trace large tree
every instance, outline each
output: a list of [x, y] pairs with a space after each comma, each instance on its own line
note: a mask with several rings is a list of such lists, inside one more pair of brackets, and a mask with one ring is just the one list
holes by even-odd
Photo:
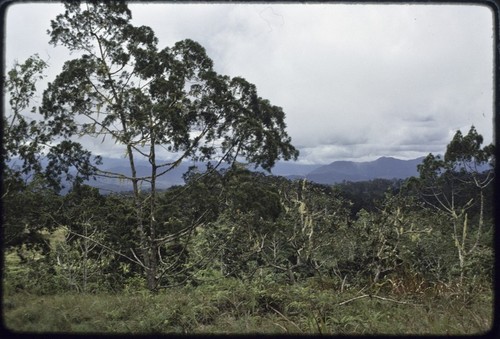
[[[446, 216], [451, 222], [453, 231], [452, 235], [459, 259], [460, 275], [460, 281], [463, 281], [466, 265], [469, 258], [478, 247], [483, 229], [485, 205], [485, 191], [495, 178], [493, 169], [495, 161], [494, 154], [495, 148], [493, 144], [482, 146], [483, 138], [472, 125], [468, 133], [465, 137], [459, 130], [447, 146], [444, 158], [438, 155], [429, 154], [418, 167], [420, 178], [412, 180], [417, 186], [422, 197], [426, 203], [440, 213]], [[477, 211], [477, 216], [473, 219], [469, 213], [474, 207]], [[471, 232], [475, 233], [474, 238], [470, 237]]]
[[[44, 92], [41, 110], [50, 133], [66, 139], [77, 136], [110, 137], [122, 147], [130, 166], [130, 173], [118, 173], [99, 171], [100, 175], [128, 180], [134, 193], [138, 255], [132, 250], [144, 269], [148, 286], [152, 290], [156, 289], [159, 269], [158, 249], [161, 244], [155, 213], [157, 209], [156, 184], [158, 178], [178, 166], [183, 160], [227, 162], [231, 163], [240, 157], [269, 171], [278, 158], [289, 159], [296, 158], [298, 154], [285, 130], [283, 110], [258, 96], [255, 86], [240, 77], [232, 78], [215, 73], [212, 62], [201, 45], [189, 39], [178, 42], [172, 47], [157, 48], [158, 40], [150, 27], [132, 25], [130, 11], [125, 3], [113, 1], [103, 3], [94, 1], [83, 3], [73, 1], [65, 3], [66, 10], [52, 21], [49, 32], [51, 44], [64, 46], [79, 56], [65, 63], [62, 71]], [[150, 172], [147, 176], [138, 176], [136, 162], [141, 158], [149, 160]], [[148, 194], [141, 194], [142, 185], [148, 185]], [[164, 156], [168, 151], [170, 161]]]
[[58, 192], [65, 186], [63, 181], [76, 182], [82, 182], [93, 174], [94, 164], [100, 164], [100, 156], [92, 158], [90, 152], [86, 150], [77, 142], [69, 140], [60, 139], [38, 115], [36, 106], [32, 106], [37, 90], [37, 82], [44, 78], [44, 71], [49, 65], [36, 54], [21, 63], [16, 61], [13, 68], [8, 72], [4, 79], [4, 92], [9, 99], [10, 108], [9, 113], [3, 116], [3, 126], [2, 161], [4, 181], [2, 198], [7, 198], [16, 184], [35, 178], [45, 180], [50, 188]]
[[44, 120], [40, 118], [34, 105], [37, 91], [37, 82], [44, 78], [43, 72], [49, 65], [37, 55], [33, 55], [22, 63], [16, 61], [3, 80], [3, 90], [11, 109], [2, 118], [2, 136], [1, 159], [2, 172], [1, 195], [3, 202], [3, 222], [4, 244], [6, 248], [16, 248], [22, 258], [22, 247], [37, 249], [46, 252], [50, 249], [43, 232], [55, 230], [51, 218], [59, 208], [60, 198], [57, 194], [68, 182], [77, 183], [89, 178], [93, 173], [93, 163], [99, 164], [100, 157], [94, 157], [77, 142], [59, 139], [48, 130]]

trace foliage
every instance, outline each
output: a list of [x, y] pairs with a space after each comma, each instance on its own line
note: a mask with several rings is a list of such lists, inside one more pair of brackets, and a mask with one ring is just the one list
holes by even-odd
[[[245, 80], [216, 74], [204, 48], [190, 39], [160, 50], [151, 28], [132, 26], [130, 11], [124, 2], [67, 2], [66, 11], [51, 22], [50, 41], [77, 52], [45, 90], [40, 111], [45, 119], [35, 116], [36, 108], [27, 114], [46, 63], [34, 56], [7, 73], [6, 86], [12, 113], [4, 118], [4, 135], [8, 138], [2, 154], [4, 182], [2, 186], [5, 264], [4, 286], [7, 323], [12, 329], [34, 331], [196, 333], [200, 332], [335, 333], [470, 333], [487, 330], [491, 323], [491, 288], [494, 261], [493, 240], [493, 145], [482, 146], [483, 139], [472, 126], [467, 136], [457, 131], [443, 158], [429, 154], [418, 168], [420, 176], [404, 182], [383, 180], [327, 186], [250, 171], [242, 160], [269, 170], [277, 159], [294, 159], [298, 154], [286, 132], [282, 109], [259, 97], [255, 86]], [[130, 164], [130, 173], [115, 173], [98, 169], [99, 159], [72, 140], [82, 136], [110, 137], [123, 147]], [[155, 180], [188, 159], [206, 163], [205, 171], [193, 166], [184, 176], [185, 184], [158, 191]], [[102, 195], [99, 190], [82, 183], [95, 174], [131, 181], [132, 193]], [[149, 160], [150, 174], [140, 178], [134, 161], [143, 156]], [[72, 186], [65, 195], [58, 194], [68, 181]], [[170, 160], [161, 161], [163, 151], [170, 153]]]
[[[5, 279], [7, 327], [32, 331], [55, 331], [119, 333], [225, 333], [420, 334], [481, 333], [491, 326], [491, 270], [492, 266], [491, 237], [483, 234], [481, 245], [470, 259], [462, 286], [457, 278], [459, 267], [446, 218], [425, 206], [411, 190], [403, 189], [396, 196], [389, 191], [372, 212], [361, 210], [355, 219], [350, 218], [350, 205], [337, 189], [301, 181], [290, 181], [240, 169], [199, 173], [193, 185], [176, 187], [159, 194], [158, 220], [169, 228], [168, 234], [180, 233], [163, 244], [161, 258], [165, 265], [172, 266], [160, 280], [165, 289], [153, 295], [145, 287], [145, 276], [121, 255], [132, 255], [129, 250], [135, 239], [122, 225], [135, 217], [129, 207], [133, 202], [130, 196], [100, 195], [96, 189], [77, 185], [61, 202], [66, 229], [81, 234], [88, 228], [88, 238], [70, 237], [60, 227], [50, 236], [51, 250], [46, 256], [34, 251], [29, 263], [11, 261]], [[103, 244], [113, 249], [104, 251], [99, 246], [89, 249], [88, 272], [101, 272], [88, 278], [86, 293], [82, 293], [84, 241], [92, 239], [87, 245]], [[26, 291], [44, 296], [44, 301], [38, 301], [22, 302]], [[266, 204], [253, 203], [253, 192], [263, 193]], [[38, 306], [46, 303], [56, 311], [49, 317]], [[57, 256], [70, 266], [57, 266]], [[361, 293], [369, 293], [375, 297], [359, 299]], [[70, 276], [79, 286], [68, 284]], [[241, 187], [246, 187], [249, 192], [241, 192]], [[114, 294], [101, 294], [107, 290]]]
[[30, 250], [35, 250], [47, 254], [50, 249], [47, 232], [52, 232], [55, 228], [53, 220], [57, 215], [61, 205], [61, 197], [54, 193], [54, 191], [48, 188], [47, 182], [42, 176], [38, 176], [27, 184], [22, 182], [18, 182], [15, 187], [11, 185], [10, 190], [3, 200], [3, 219], [4, 241], [4, 248], [9, 249], [14, 248], [18, 249], [22, 259], [22, 252], [19, 250], [24, 247]]
[[340, 190], [343, 197], [352, 203], [351, 209], [351, 217], [355, 218], [358, 212], [362, 209], [368, 212], [376, 211], [378, 205], [384, 198], [386, 193], [389, 191], [393, 194], [397, 194], [404, 181], [401, 179], [395, 179], [391, 180], [379, 178], [367, 181], [353, 182], [345, 182], [334, 185]]
[[56, 244], [55, 256], [56, 262], [56, 272], [65, 278], [68, 284], [77, 290], [85, 292], [100, 286], [106, 286], [104, 269], [110, 264], [112, 257], [105, 249], [99, 245], [104, 239], [106, 224], [106, 218], [103, 209], [103, 198], [98, 194], [97, 189], [78, 185], [65, 197], [63, 209], [64, 219], [61, 228], [64, 232], [64, 240]]
[[[464, 137], [459, 130], [448, 145], [444, 158], [430, 154], [425, 158], [422, 164], [417, 167], [421, 177], [412, 179], [410, 183], [420, 194], [421, 198], [431, 207], [448, 219], [453, 231], [452, 238], [458, 255], [460, 270], [460, 280], [463, 281], [470, 258], [477, 250], [484, 227], [485, 196], [487, 187], [493, 182], [494, 174], [492, 167], [483, 173], [480, 168], [485, 165], [494, 166], [494, 145], [492, 144], [482, 147], [483, 138], [477, 132], [473, 125]], [[478, 215], [474, 218], [471, 214], [473, 205], [477, 206]]]
[[[446, 216], [429, 209], [408, 186], [395, 195], [388, 191], [383, 199], [375, 203], [374, 211], [361, 210], [354, 220], [350, 218], [350, 204], [337, 188], [313, 184], [306, 181], [291, 181], [241, 169], [234, 168], [220, 171], [192, 172], [185, 180], [194, 180], [191, 185], [174, 187], [158, 195], [158, 210], [156, 214], [160, 232], [168, 235], [162, 239], [158, 249], [160, 264], [158, 283], [163, 288], [187, 285], [198, 286], [231, 277], [244, 281], [289, 284], [301, 282], [313, 277], [330, 282], [332, 287], [341, 291], [365, 288], [375, 291], [418, 290], [433, 284], [452, 282], [461, 272], [460, 263], [456, 257], [456, 246], [448, 240], [453, 236], [453, 229], [448, 228]], [[46, 219], [48, 227], [56, 231], [58, 239], [50, 249], [35, 255], [44, 260], [47, 279], [58, 279], [57, 288], [64, 290], [87, 290], [85, 281], [89, 281], [92, 290], [135, 290], [138, 286], [130, 281], [142, 281], [140, 265], [131, 265], [138, 255], [132, 250], [137, 244], [137, 236], [129, 232], [126, 225], [134, 224], [136, 215], [132, 212], [133, 197], [125, 195], [100, 195], [96, 189], [86, 186], [76, 185], [70, 193], [63, 197], [55, 196], [60, 215]], [[491, 279], [492, 255], [491, 231], [482, 235], [477, 249], [469, 258], [463, 270], [467, 275]], [[26, 253], [26, 244], [20, 247], [20, 254]], [[45, 242], [54, 237], [47, 234]]]
[[[54, 133], [51, 126], [36, 114], [37, 107], [29, 107], [36, 93], [36, 82], [44, 78], [43, 71], [49, 65], [35, 54], [20, 65], [17, 61], [13, 68], [9, 71], [5, 80], [4, 92], [9, 96], [10, 114], [3, 116], [3, 135], [2, 162], [5, 181], [2, 194], [4, 198], [8, 196], [11, 181], [23, 180], [27, 177], [43, 177], [49, 186], [59, 192], [64, 186], [63, 180], [70, 182], [82, 182], [96, 173], [92, 163], [99, 165], [102, 158], [98, 156], [92, 158], [90, 152], [83, 149], [79, 143], [69, 140], [60, 140], [58, 133]], [[24, 112], [30, 108], [30, 113]], [[76, 169], [76, 175], [71, 172]]]
[[367, 297], [354, 300], [359, 295], [354, 292], [334, 293], [329, 290], [318, 290], [307, 282], [290, 285], [271, 284], [265, 287], [231, 278], [226, 278], [215, 283], [205, 284], [196, 288], [188, 287], [170, 289], [167, 293], [152, 294], [148, 292], [141, 294], [69, 294], [49, 296], [35, 296], [27, 294], [8, 295], [4, 300], [5, 324], [9, 330], [39, 333], [48, 332], [122, 334], [182, 334], [213, 333], [236, 334], [252, 333], [267, 334], [283, 333], [314, 334], [386, 334], [404, 335], [409, 334], [443, 335], [456, 334], [481, 334], [491, 329], [493, 310], [491, 293], [480, 289], [472, 291], [469, 299], [454, 298], [451, 292], [420, 297], [417, 303], [397, 303], [403, 301], [397, 296], [388, 296], [385, 300]]
[[[242, 157], [254, 164], [268, 170], [273, 166], [276, 160], [297, 158], [298, 152], [291, 144], [291, 139], [285, 131], [284, 114], [281, 108], [258, 96], [255, 86], [240, 77], [232, 78], [217, 74], [213, 69], [213, 63], [202, 46], [189, 39], [177, 42], [173, 47], [157, 48], [158, 40], [150, 27], [144, 26], [136, 27], [131, 22], [132, 15], [125, 2], [97, 3], [65, 2], [66, 11], [51, 21], [50, 42], [80, 53], [79, 57], [66, 62], [61, 72], [44, 92], [41, 110], [51, 134], [69, 139], [83, 135], [99, 138], [110, 137], [123, 148], [130, 165], [130, 173], [117, 173], [91, 168], [104, 176], [128, 180], [132, 184], [138, 241], [134, 249], [137, 253], [135, 262], [143, 269], [150, 290], [158, 288], [159, 278], [166, 273], [161, 253], [164, 235], [156, 214], [158, 210], [156, 179], [177, 167], [181, 161], [189, 159], [202, 162], [217, 158], [218, 164], [225, 162], [231, 163]], [[136, 163], [137, 158], [146, 158], [150, 165], [150, 175], [138, 177]], [[160, 161], [163, 151], [168, 151], [175, 160]], [[143, 183], [149, 186], [149, 194], [142, 194], [140, 190]]]

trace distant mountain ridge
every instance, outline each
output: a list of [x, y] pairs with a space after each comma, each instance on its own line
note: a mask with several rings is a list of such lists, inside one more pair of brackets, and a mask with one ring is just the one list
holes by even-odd
[[[303, 165], [291, 162], [280, 162], [271, 170], [273, 175], [283, 176], [290, 179], [300, 179], [304, 178], [317, 183], [330, 185], [346, 181], [365, 181], [378, 178], [385, 179], [404, 179], [409, 177], [418, 175], [417, 169], [417, 165], [421, 163], [425, 157], [421, 157], [409, 160], [403, 160], [390, 157], [382, 157], [376, 160], [365, 162], [343, 161], [335, 161], [327, 165]], [[188, 169], [190, 165], [186, 163], [182, 163], [170, 172], [158, 178], [157, 188], [167, 188], [174, 185], [182, 185], [184, 182], [182, 176]], [[114, 179], [100, 178], [95, 181], [90, 181], [89, 184], [99, 188], [103, 191], [116, 191], [131, 190], [129, 183]], [[127, 174], [131, 172], [125, 159], [110, 159], [104, 158], [102, 169]], [[150, 173], [147, 162], [143, 163], [137, 162], [138, 176], [146, 176]], [[204, 171], [204, 165], [199, 165], [200, 170]], [[248, 167], [253, 170], [252, 166]]]
[[[297, 179], [306, 179], [316, 183], [330, 185], [347, 181], [357, 182], [378, 179], [403, 179], [413, 176], [418, 176], [417, 166], [423, 161], [424, 157], [408, 160], [403, 160], [390, 157], [382, 157], [372, 161], [365, 162], [343, 161], [335, 161], [326, 165], [318, 165], [302, 164], [294, 162], [277, 162], [271, 171], [271, 175], [282, 176], [292, 180]], [[96, 180], [88, 180], [87, 184], [99, 188], [102, 193], [130, 191], [132, 188], [129, 181], [113, 178], [97, 177]], [[184, 162], [163, 176], [157, 178], [157, 188], [166, 189], [172, 186], [184, 184], [183, 175], [193, 163]], [[121, 158], [111, 158], [103, 157], [103, 163], [99, 168], [112, 172], [130, 175], [130, 169], [127, 159]], [[150, 176], [150, 169], [148, 160], [138, 160], [136, 164], [137, 176]], [[199, 171], [205, 171], [205, 164], [198, 164]], [[148, 190], [149, 186], [145, 183], [141, 189]], [[254, 170], [252, 166], [248, 166], [249, 170]], [[258, 168], [254, 171], [264, 171]], [[227, 167], [225, 163], [221, 168]]]
[[424, 157], [408, 160], [403, 160], [390, 157], [382, 157], [372, 161], [364, 162], [342, 161], [336, 161], [313, 170], [304, 177], [311, 181], [322, 184], [332, 184], [344, 181], [365, 181], [375, 179], [403, 179], [418, 175], [417, 166], [422, 163]]
[[[331, 185], [345, 181], [357, 182], [378, 179], [404, 179], [414, 176], [418, 176], [417, 166], [422, 163], [425, 157], [407, 160], [403, 160], [390, 157], [381, 157], [375, 160], [360, 162], [342, 160], [333, 162], [327, 165], [302, 164], [294, 162], [277, 162], [271, 171], [270, 175], [285, 177], [291, 180], [304, 179], [320, 184]], [[113, 178], [97, 177], [86, 182], [90, 186], [97, 187], [103, 193], [132, 191], [132, 187], [129, 181]], [[194, 163], [188, 162], [183, 162], [172, 170], [157, 178], [156, 187], [160, 189], [166, 189], [172, 186], [184, 184], [183, 174], [187, 172], [189, 168]], [[103, 163], [99, 167], [103, 170], [130, 176], [130, 167], [127, 159], [123, 158], [118, 159], [103, 157]], [[151, 174], [148, 160], [139, 160], [135, 162], [138, 177], [146, 177]], [[488, 164], [478, 167], [481, 172], [490, 169]], [[261, 168], [255, 169], [250, 165], [248, 169], [269, 174]], [[144, 182], [140, 190], [149, 190], [149, 185]], [[203, 172], [206, 166], [200, 163], [197, 168]], [[15, 166], [17, 159], [11, 159], [9, 166]], [[66, 186], [62, 193], [65, 194], [70, 187]], [[220, 168], [227, 168], [228, 164], [222, 164]], [[74, 173], [74, 168], [70, 172]]]

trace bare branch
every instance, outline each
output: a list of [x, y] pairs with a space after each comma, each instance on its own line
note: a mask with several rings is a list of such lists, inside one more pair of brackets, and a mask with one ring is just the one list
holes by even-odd
[[146, 268], [144, 264], [136, 258], [138, 260], [135, 260], [125, 255], [120, 252], [113, 249], [97, 241], [96, 240], [81, 234], [77, 233], [73, 231], [68, 228], [66, 228], [68, 232], [72, 234], [88, 240], [93, 242], [105, 249], [120, 256], [125, 258], [130, 261], [139, 265], [144, 268]]
[[368, 297], [396, 303], [400, 304], [404, 304], [416, 306], [422, 306], [421, 304], [417, 304], [403, 301], [400, 301], [388, 298], [382, 297], [375, 295], [365, 294], [360, 296], [359, 296], [349, 299], [338, 304], [339, 306], [344, 305], [353, 301], [364, 298]]

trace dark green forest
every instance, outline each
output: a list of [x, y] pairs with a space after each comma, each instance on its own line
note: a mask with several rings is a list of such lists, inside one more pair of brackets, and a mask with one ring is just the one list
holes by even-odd
[[[325, 186], [302, 180], [295, 181], [250, 171], [240, 165], [225, 170], [202, 172], [193, 170], [185, 176], [186, 184], [158, 192], [155, 216], [158, 223], [158, 285], [149, 292], [142, 262], [136, 253], [138, 245], [132, 194], [100, 194], [96, 188], [77, 183], [65, 196], [54, 193], [42, 179], [28, 182], [7, 181], [9, 192], [4, 192], [4, 246], [6, 257], [4, 276], [4, 296], [14, 311], [28, 295], [34, 298], [65, 296], [72, 299], [79, 295], [118, 296], [144, 302], [143, 298], [167, 298], [172, 305], [166, 305], [165, 317], [171, 317], [172, 324], [142, 325], [131, 331], [185, 332], [225, 331], [217, 321], [221, 314], [259, 319], [274, 316], [278, 324], [264, 328], [263, 332], [285, 331], [295, 333], [369, 333], [373, 332], [406, 333], [412, 328], [358, 327], [359, 318], [336, 319], [336, 304], [365, 296], [388, 299], [385, 312], [395, 305], [410, 304], [410, 313], [428, 303], [449, 303], [459, 315], [464, 307], [480, 314], [469, 327], [455, 331], [465, 333], [487, 330], [492, 318], [492, 284], [494, 260], [493, 250], [492, 185], [478, 188], [474, 183], [488, 181], [492, 173], [448, 172], [434, 178], [432, 187], [424, 177], [402, 181], [378, 180]], [[15, 327], [22, 330], [28, 321], [19, 313], [13, 313]], [[261, 331], [258, 324], [246, 326], [231, 327], [236, 332]], [[425, 330], [417, 326], [413, 331], [431, 333], [442, 330], [436, 326]], [[90, 327], [95, 331], [111, 331], [110, 327]], [[441, 203], [452, 200], [455, 204], [446, 208]], [[111, 330], [129, 332], [124, 326]], [[67, 322], [86, 323], [81, 319]], [[79, 328], [66, 325], [65, 330]], [[427, 189], [432, 189], [435, 195], [429, 195]], [[172, 295], [182, 300], [169, 300]], [[188, 318], [178, 319], [179, 313]]]
[[[239, 77], [233, 78], [215, 73], [203, 47], [190, 39], [160, 50], [151, 28], [130, 24], [131, 13], [124, 2], [93, 3], [68, 2], [64, 13], [51, 22], [50, 43], [82, 53], [66, 62], [60, 74], [44, 89], [40, 107], [30, 107], [47, 64], [36, 55], [16, 65], [6, 75], [4, 88], [12, 113], [3, 117], [2, 179], [3, 237], [3, 324], [12, 331], [155, 333], [304, 333], [468, 334], [489, 331], [493, 322], [494, 212], [493, 198], [495, 151], [472, 126], [466, 135], [457, 130], [442, 156], [429, 154], [418, 168], [419, 176], [403, 180], [376, 179], [368, 182], [349, 182], [328, 186], [251, 171], [251, 165], [270, 170], [277, 160], [296, 160], [299, 154], [286, 132], [284, 111], [257, 94], [256, 86]], [[106, 172], [99, 168], [100, 159], [74, 140], [83, 135], [99, 138], [109, 136], [125, 149], [132, 174]], [[188, 159], [208, 164], [190, 169], [184, 176], [185, 184], [159, 191], [155, 180]], [[130, 192], [102, 194], [86, 182], [97, 176], [117, 178], [130, 184]], [[149, 158], [151, 174], [145, 178], [136, 175], [135, 160]], [[162, 161], [159, 150], [169, 150], [177, 160]], [[488, 171], [477, 170], [488, 163]], [[64, 185], [70, 192], [61, 194]]]
[[[393, 181], [378, 179], [371, 182], [346, 183], [328, 187], [303, 180], [292, 181], [235, 167], [227, 170], [186, 175], [186, 185], [173, 187], [158, 194], [155, 215], [158, 225], [158, 253], [160, 265], [157, 290], [186, 285], [197, 286], [219, 279], [232, 278], [247, 282], [258, 281], [287, 285], [309, 281], [326, 282], [339, 289], [356, 286], [377, 290], [404, 291], [419, 281], [421, 289], [440, 284], [467, 283], [470, 279], [489, 283], [492, 278], [493, 256], [491, 203], [479, 206], [479, 191], [462, 187], [455, 199], [455, 216], [444, 210], [434, 208], [422, 198], [422, 192], [413, 186], [412, 179], [395, 186]], [[4, 200], [4, 249], [26, 269], [5, 274], [9, 289], [49, 294], [72, 291], [85, 293], [120, 292], [130, 287], [147, 288], [142, 265], [134, 250], [138, 247], [137, 238], [130, 226], [135, 223], [132, 194], [100, 194], [97, 188], [77, 183], [65, 196], [57, 195], [40, 181], [9, 183], [10, 191]], [[492, 202], [492, 185], [482, 193], [486, 202]], [[478, 181], [488, 175], [481, 174]], [[462, 265], [460, 255], [465, 257]], [[461, 182], [468, 174], [460, 177]]]

